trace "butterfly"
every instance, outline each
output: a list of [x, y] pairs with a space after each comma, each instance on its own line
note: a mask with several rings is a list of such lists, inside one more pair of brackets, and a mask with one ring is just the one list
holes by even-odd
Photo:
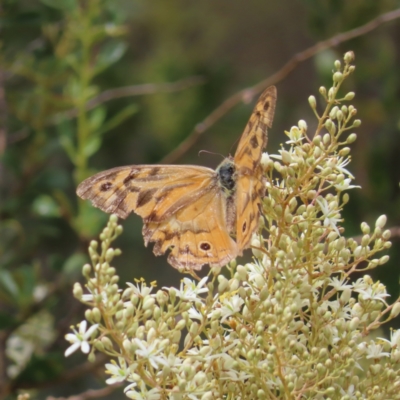
[[191, 165], [134, 165], [115, 168], [98, 173], [79, 184], [76, 192], [81, 198], [90, 200], [94, 206], [108, 213], [114, 213], [125, 219], [132, 211], [142, 217], [144, 223], [142, 231], [146, 247], [149, 242], [154, 242], [153, 252], [156, 256], [164, 254], [169, 251], [168, 262], [174, 267], [180, 270], [200, 270], [203, 265], [222, 266], [243, 253], [250, 245], [252, 234], [258, 229], [262, 198], [266, 195], [262, 168], [260, 164], [262, 152], [267, 143], [267, 131], [272, 125], [277, 95], [275, 86], [270, 86], [262, 93], [253, 111], [241, 137], [234, 157], [229, 156], [214, 170], [206, 167]]

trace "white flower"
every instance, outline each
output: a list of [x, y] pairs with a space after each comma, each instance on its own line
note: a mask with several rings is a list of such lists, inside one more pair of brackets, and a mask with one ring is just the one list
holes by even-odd
[[[170, 353], [166, 359], [165, 362], [166, 362], [165, 365], [170, 367], [172, 371], [177, 371], [178, 367], [182, 364], [182, 359], [178, 357], [171, 353]], [[161, 372], [162, 374], [162, 371]]]
[[[94, 300], [95, 296], [99, 295], [98, 294], [98, 292], [97, 288], [94, 288], [94, 291], [91, 291], [88, 287], [88, 289], [90, 293], [88, 294], [83, 294], [81, 300], [85, 302], [90, 302]], [[100, 293], [103, 304], [107, 304], [107, 299], [108, 301], [106, 290], [107, 288], [105, 287]]]
[[360, 278], [355, 282], [353, 284], [353, 290], [357, 292], [361, 290], [367, 289], [368, 285], [365, 281], [364, 278]]
[[65, 356], [67, 357], [74, 352], [80, 347], [82, 352], [86, 354], [90, 352], [90, 346], [88, 342], [92, 335], [96, 330], [99, 325], [98, 324], [92, 325], [86, 332], [87, 325], [87, 321], [83, 320], [79, 325], [79, 333], [73, 328], [74, 334], [70, 333], [65, 335], [65, 339], [73, 344], [65, 351]]
[[352, 383], [347, 389], [347, 391], [346, 391], [341, 387], [339, 387], [340, 391], [343, 396], [346, 395], [349, 400], [356, 399], [358, 398], [355, 395], [355, 387]]
[[[88, 289], [90, 293], [88, 294], [83, 294], [81, 299], [83, 302], [87, 302], [89, 303], [93, 301], [96, 297], [100, 295], [102, 303], [107, 306], [108, 306], [109, 298], [107, 294], [107, 289], [109, 286], [107, 283], [102, 289], [100, 293], [99, 292], [97, 288], [95, 288], [92, 292], [88, 287]], [[118, 292], [122, 292], [122, 289], [119, 289]]]
[[337, 210], [333, 208], [331, 210], [331, 206], [330, 206], [325, 198], [318, 197], [317, 202], [320, 206], [321, 210], [324, 215], [324, 226], [328, 228], [328, 226], [335, 230], [338, 235], [340, 236], [339, 230], [338, 229], [336, 225], [340, 220], [340, 215]]
[[193, 319], [197, 319], [201, 321], [203, 321], [203, 316], [195, 307], [191, 307], [188, 311], [189, 318], [193, 320]]
[[248, 279], [250, 282], [259, 283], [263, 283], [263, 286], [265, 286], [265, 277], [264, 279], [265, 271], [265, 266], [260, 263], [254, 262], [256, 263], [248, 263], [244, 266], [248, 271]]
[[133, 291], [136, 295], [142, 298], [150, 294], [153, 289], [153, 286], [147, 286], [142, 280], [135, 285], [133, 283], [127, 282], [127, 284]]
[[[196, 282], [188, 278], [184, 278], [181, 280], [180, 289], [173, 289], [176, 290], [176, 295], [182, 299], [186, 301], [201, 302], [199, 295], [200, 294], [208, 292], [208, 288], [203, 287], [207, 281], [208, 277], [206, 275], [196, 286]], [[168, 290], [170, 288], [165, 288]]]
[[220, 377], [221, 380], [238, 381], [244, 382], [253, 377], [254, 375], [246, 373], [247, 372], [241, 371], [237, 371], [232, 369], [227, 371], [223, 371], [221, 378]]
[[221, 303], [222, 308], [221, 306], [220, 312], [222, 317], [221, 319], [221, 323], [223, 322], [230, 316], [241, 311], [241, 308], [244, 303], [244, 300], [238, 295], [234, 295], [229, 298], [225, 298]]
[[127, 368], [125, 359], [124, 359], [120, 357], [118, 358], [119, 364], [119, 365], [114, 361], [116, 360], [111, 360], [111, 363], [108, 363], [105, 365], [107, 370], [106, 369], [106, 374], [108, 374], [113, 375], [108, 380], [107, 378], [106, 383], [110, 385], [121, 382], [127, 379], [129, 373], [129, 369]]
[[361, 296], [362, 300], [377, 300], [382, 302], [386, 305], [384, 298], [390, 296], [390, 295], [383, 291], [376, 290], [375, 284], [373, 287], [370, 286], [366, 287], [364, 290], [358, 289], [354, 291], [358, 292]]
[[335, 289], [338, 291], [342, 291], [346, 289], [347, 288], [351, 288], [354, 286], [347, 284], [346, 285], [347, 279], [348, 278], [344, 277], [340, 280], [336, 277], [334, 277], [329, 279], [329, 285], [330, 285]]
[[389, 354], [388, 352], [384, 352], [382, 351], [383, 347], [382, 346], [375, 343], [376, 342], [371, 341], [367, 349], [367, 359], [376, 359], [389, 356]]
[[389, 343], [392, 348], [400, 348], [400, 330], [392, 330], [391, 333], [391, 337], [390, 341], [384, 338], [378, 338], [385, 342]]
[[285, 143], [292, 144], [302, 141], [304, 139], [305, 139], [303, 132], [300, 128], [296, 126], [292, 126], [289, 132], [285, 131], [285, 134], [291, 139], [288, 141]]
[[348, 178], [346, 179], [345, 179], [339, 183], [334, 185], [334, 186], [338, 191], [342, 191], [354, 188], [361, 188], [361, 186], [355, 185], [350, 185], [352, 179]]
[[339, 171], [339, 172], [349, 176], [352, 179], [354, 179], [354, 177], [348, 170], [343, 167], [347, 166], [350, 162], [350, 158], [344, 159], [343, 157], [339, 157], [337, 161], [337, 165], [334, 168]]
[[[330, 158], [326, 166], [328, 166], [342, 174], [349, 176], [349, 178], [354, 179], [354, 176], [345, 168], [344, 167], [348, 165], [351, 161], [350, 158], [345, 159], [342, 157], [334, 157]], [[317, 166], [318, 169], [323, 170], [325, 166]]]
[[166, 360], [161, 356], [156, 355], [163, 350], [162, 348], [156, 349], [159, 342], [158, 340], [155, 340], [150, 344], [137, 338], [134, 338], [133, 341], [139, 348], [134, 352], [139, 356], [144, 359], [148, 359], [153, 368], [157, 369], [159, 368], [159, 364], [163, 365], [167, 365]]
[[131, 389], [136, 386], [136, 384], [132, 384], [128, 386], [124, 389], [124, 391], [127, 397], [136, 400], [157, 400], [161, 399], [161, 394], [159, 389], [158, 388], [154, 388], [148, 391], [144, 382], [141, 382], [141, 384], [140, 391], [132, 390]]

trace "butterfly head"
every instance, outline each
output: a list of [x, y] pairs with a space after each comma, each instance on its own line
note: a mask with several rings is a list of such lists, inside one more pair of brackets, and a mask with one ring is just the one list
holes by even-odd
[[219, 184], [220, 182], [221, 187], [228, 196], [230, 196], [234, 193], [236, 186], [236, 173], [235, 165], [233, 159], [229, 157], [227, 158], [217, 167], [216, 172], [218, 176]]

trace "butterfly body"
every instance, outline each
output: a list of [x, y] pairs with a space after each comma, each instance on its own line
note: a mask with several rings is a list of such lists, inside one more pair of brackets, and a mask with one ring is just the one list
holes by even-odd
[[234, 157], [227, 157], [215, 170], [205, 167], [190, 165], [143, 165], [119, 167], [99, 173], [87, 179], [78, 186], [77, 193], [81, 198], [91, 200], [93, 205], [109, 213], [114, 213], [124, 219], [133, 211], [143, 218], [144, 225], [142, 231], [145, 243], [154, 242], [153, 252], [157, 255], [163, 254], [169, 250], [168, 262], [177, 269], [201, 269], [202, 265], [222, 266], [242, 253], [244, 249], [250, 246], [251, 237], [258, 226], [261, 204], [265, 191], [260, 162], [262, 152], [267, 140], [267, 127], [271, 126], [275, 107], [276, 95], [276, 87], [269, 87], [261, 96], [245, 129]]

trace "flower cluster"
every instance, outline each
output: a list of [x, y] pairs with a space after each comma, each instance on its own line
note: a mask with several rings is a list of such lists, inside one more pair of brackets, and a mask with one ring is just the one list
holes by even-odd
[[[89, 306], [84, 317], [92, 326], [88, 331], [84, 320], [75, 335], [69, 334], [66, 339], [73, 343], [68, 352], [81, 348], [93, 358], [96, 351], [109, 355], [112, 361], [106, 365], [107, 383], [126, 382], [125, 395], [133, 399], [303, 399], [400, 399], [400, 332], [393, 331], [390, 340], [375, 338], [370, 333], [400, 314], [400, 300], [388, 305], [386, 287], [366, 274], [361, 277], [360, 272], [373, 269], [387, 262], [389, 256], [377, 254], [390, 247], [390, 231], [384, 229], [386, 217], [381, 215], [372, 228], [364, 222], [361, 226], [362, 236], [359, 240], [343, 236], [341, 210], [350, 198], [345, 191], [357, 186], [350, 184], [354, 178], [346, 168], [350, 161], [348, 145], [356, 140], [356, 134], [347, 132], [360, 125], [354, 106], [340, 105], [354, 98], [354, 92], [338, 99], [338, 92], [342, 83], [353, 70], [353, 53], [345, 53], [343, 64], [336, 60], [332, 88], [319, 88], [325, 105], [321, 115], [317, 110], [317, 100], [311, 95], [309, 102], [318, 119], [318, 127], [310, 138], [305, 120], [285, 133], [290, 138], [277, 156], [264, 154], [262, 160], [268, 192], [264, 200], [264, 211], [260, 223], [262, 230], [252, 240], [254, 262], [239, 266], [232, 262], [223, 272], [218, 268], [211, 269], [208, 276], [200, 280], [184, 278], [179, 288], [156, 288], [154, 284], [147, 285], [142, 279], [122, 290], [111, 260], [121, 252], [111, 247], [112, 241], [123, 231], [114, 215], [101, 235], [101, 246], [94, 240], [89, 247], [92, 264], [83, 267], [88, 294], [83, 294], [83, 287], [77, 283], [74, 288], [75, 297]], [[357, 271], [357, 280], [352, 276]]]

